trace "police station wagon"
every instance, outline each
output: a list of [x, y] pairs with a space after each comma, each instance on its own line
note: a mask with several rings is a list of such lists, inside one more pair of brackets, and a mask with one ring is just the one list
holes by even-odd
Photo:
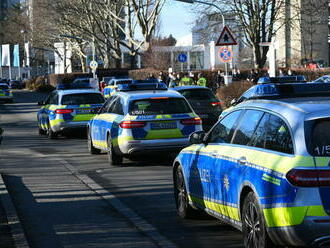
[[109, 98], [95, 117], [88, 123], [88, 146], [89, 150], [92, 154], [96, 154], [102, 151], [107, 151], [109, 156], [109, 162], [113, 165], [121, 165], [123, 157], [127, 157], [160, 151], [169, 153], [176, 152], [189, 145], [189, 135], [194, 132], [202, 129], [201, 124], [201, 120], [194, 112], [184, 97], [177, 92], [172, 91], [168, 91], [165, 85], [160, 83], [154, 84], [135, 83], [127, 85], [126, 90], [122, 89]]
[[66, 90], [54, 90], [44, 101], [37, 103], [42, 106], [37, 115], [39, 134], [47, 134], [50, 139], [54, 139], [62, 132], [66, 130], [80, 128], [86, 128], [88, 122], [95, 114], [95, 109], [99, 109], [103, 104], [105, 100], [101, 93], [92, 89], [70, 89]]
[[250, 100], [235, 106], [221, 118], [215, 126], [206, 134], [202, 131], [193, 133], [190, 138], [192, 145], [182, 150], [175, 161], [173, 169], [174, 193], [178, 214], [184, 218], [190, 218], [203, 210], [242, 231], [245, 247], [274, 247], [274, 245], [311, 246], [330, 246], [330, 114], [329, 110], [330, 102], [330, 97], [299, 97], [290, 99], [258, 100]]

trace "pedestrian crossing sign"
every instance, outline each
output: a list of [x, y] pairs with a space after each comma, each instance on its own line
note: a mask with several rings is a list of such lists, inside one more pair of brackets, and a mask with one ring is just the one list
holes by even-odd
[[230, 30], [227, 26], [225, 26], [222, 31], [218, 40], [216, 44], [216, 46], [224, 46], [233, 45], [237, 45], [237, 43], [232, 34]]

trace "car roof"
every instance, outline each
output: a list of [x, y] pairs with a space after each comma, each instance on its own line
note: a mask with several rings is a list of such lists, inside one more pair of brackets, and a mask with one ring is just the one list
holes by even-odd
[[161, 90], [143, 90], [139, 91], [132, 91], [118, 92], [114, 94], [117, 95], [122, 96], [122, 97], [127, 99], [134, 100], [149, 98], [154, 97], [169, 97], [184, 98], [181, 94], [175, 91]]
[[204, 89], [210, 90], [209, 88], [202, 86], [197, 86], [191, 85], [193, 86], [182, 86], [170, 88], [171, 89], [177, 91], [182, 90], [197, 89], [202, 89], [206, 90]]
[[283, 116], [283, 117], [291, 122], [290, 119], [294, 122], [299, 118], [307, 116], [312, 116], [316, 117], [317, 116], [321, 117], [328, 116], [330, 117], [329, 109], [330, 103], [330, 97], [302, 97], [300, 98], [286, 98], [274, 100], [261, 99], [253, 100], [248, 100], [241, 103], [234, 107], [233, 109], [240, 108], [245, 108], [249, 107], [256, 108], [261, 108], [278, 114]]
[[101, 94], [102, 93], [94, 89], [71, 89], [69, 90], [57, 90], [57, 93], [60, 95], [67, 95], [71, 94], [84, 93], [97, 93]]

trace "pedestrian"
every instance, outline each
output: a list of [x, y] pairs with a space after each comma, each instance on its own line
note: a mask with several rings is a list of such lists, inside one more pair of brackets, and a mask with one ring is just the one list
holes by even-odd
[[171, 73], [169, 75], [169, 87], [174, 87], [179, 86], [180, 79], [180, 75], [179, 74]]
[[207, 87], [207, 81], [203, 74], [201, 73], [199, 73], [198, 76], [197, 85], [200, 86]]
[[282, 69], [279, 69], [279, 77], [281, 77], [285, 76], [285, 75]]
[[179, 85], [180, 86], [193, 85], [193, 80], [190, 78], [188, 73], [186, 73], [185, 72], [184, 77], [181, 78]]
[[153, 75], [155, 74], [149, 73], [148, 78], [147, 77], [148, 81], [150, 79], [155, 79], [157, 78]]

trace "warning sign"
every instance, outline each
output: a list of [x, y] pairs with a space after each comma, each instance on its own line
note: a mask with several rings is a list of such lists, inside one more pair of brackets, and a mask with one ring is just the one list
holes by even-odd
[[221, 33], [219, 38], [216, 44], [216, 46], [224, 46], [233, 45], [237, 45], [237, 43], [232, 34], [230, 30], [227, 26], [225, 26]]

